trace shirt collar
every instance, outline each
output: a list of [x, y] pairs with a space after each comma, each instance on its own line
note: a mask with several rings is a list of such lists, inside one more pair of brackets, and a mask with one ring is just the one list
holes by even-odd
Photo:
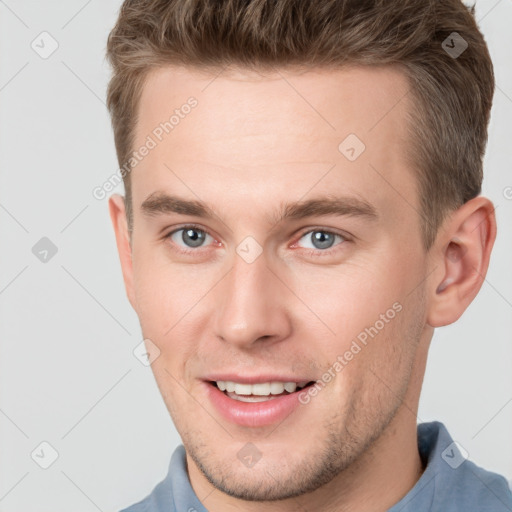
[[512, 510], [512, 495], [509, 490], [506, 480], [498, 474], [480, 468], [467, 458], [467, 451], [458, 443], [454, 441], [443, 424], [439, 422], [430, 422], [418, 424], [418, 450], [423, 463], [426, 467], [422, 475], [413, 488], [395, 505], [387, 512], [429, 512], [433, 510], [443, 510], [443, 512], [466, 512], [470, 510], [477, 510], [481, 512], [508, 512]]

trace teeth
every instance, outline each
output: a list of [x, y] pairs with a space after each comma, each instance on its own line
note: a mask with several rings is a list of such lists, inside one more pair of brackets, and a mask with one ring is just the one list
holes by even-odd
[[259, 383], [251, 385], [247, 386], [251, 388], [249, 393], [243, 393], [245, 394], [249, 394], [261, 396], [267, 396], [271, 394], [271, 383]]
[[294, 392], [295, 391], [297, 386], [296, 383], [292, 382], [286, 382], [284, 385], [284, 389], [290, 393]]
[[237, 394], [238, 395], [249, 395], [262, 396], [277, 395], [281, 394], [285, 391], [291, 393], [295, 392], [297, 388], [303, 388], [308, 382], [272, 382], [252, 384], [243, 384], [230, 381], [216, 381], [219, 390]]
[[270, 401], [271, 400], [279, 398], [276, 396], [267, 396], [245, 395], [238, 395], [235, 393], [228, 393], [227, 396], [232, 399], [243, 402], [249, 402], [249, 403]]
[[269, 388], [270, 386], [270, 394], [279, 394], [283, 392], [284, 390], [284, 386], [282, 383], [278, 382], [271, 382]]

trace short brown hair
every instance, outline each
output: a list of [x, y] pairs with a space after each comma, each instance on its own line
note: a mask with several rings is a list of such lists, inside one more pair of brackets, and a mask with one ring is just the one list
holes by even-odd
[[[475, 21], [474, 6], [468, 7], [458, 0], [127, 0], [122, 5], [117, 22], [108, 39], [107, 56], [114, 70], [108, 89], [108, 107], [111, 114], [118, 159], [121, 166], [128, 162], [132, 151], [138, 104], [145, 78], [150, 70], [170, 64], [212, 69], [230, 66], [257, 69], [270, 69], [274, 67], [341, 67], [346, 64], [373, 65], [396, 65], [406, 74], [414, 100], [409, 126], [411, 138], [408, 158], [418, 175], [424, 246], [429, 249], [446, 214], [481, 193], [483, 157], [487, 140], [487, 130], [494, 91], [494, 72], [488, 49]], [[128, 173], [123, 176], [126, 194], [128, 223], [132, 224], [130, 177]], [[448, 50], [455, 45], [453, 37], [460, 44], [468, 47], [457, 57]]]

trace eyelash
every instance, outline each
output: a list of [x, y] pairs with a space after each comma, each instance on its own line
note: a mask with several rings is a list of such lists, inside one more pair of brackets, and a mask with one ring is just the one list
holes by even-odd
[[[173, 230], [163, 237], [166, 239], [171, 239], [172, 235], [180, 231], [191, 229], [199, 231], [211, 236], [206, 230], [199, 226], [194, 224], [187, 224]], [[187, 249], [177, 245], [177, 251], [183, 254], [191, 254], [196, 253], [202, 249], [205, 249], [205, 247], [199, 247], [195, 249], [191, 248]], [[214, 238], [216, 237], [211, 237]]]
[[[329, 248], [324, 250], [318, 249], [303, 249], [307, 251], [308, 256], [319, 257], [331, 255], [331, 253], [339, 250], [339, 246], [343, 245], [351, 240], [344, 234], [318, 227], [312, 227], [314, 228], [309, 228], [300, 234], [292, 245], [295, 246], [301, 238], [302, 239], [307, 233], [320, 232], [341, 237], [342, 241]], [[216, 238], [211, 235], [203, 228], [195, 224], [187, 224], [173, 230], [164, 236], [164, 239], [170, 239], [177, 232], [189, 229], [197, 230], [210, 236], [215, 239]], [[199, 247], [195, 249], [190, 248], [186, 249], [180, 246], [177, 251], [183, 254], [189, 254], [196, 253], [202, 249], [207, 247]]]
[[293, 242], [292, 247], [297, 245], [300, 239], [302, 239], [305, 235], [310, 234], [316, 232], [322, 232], [322, 233], [340, 237], [342, 240], [327, 249], [302, 248], [303, 251], [307, 251], [306, 254], [313, 257], [327, 257], [340, 250], [343, 245], [347, 242], [349, 242], [349, 237], [343, 234], [333, 231], [319, 227], [312, 227], [314, 228], [309, 228], [301, 232], [294, 243]]

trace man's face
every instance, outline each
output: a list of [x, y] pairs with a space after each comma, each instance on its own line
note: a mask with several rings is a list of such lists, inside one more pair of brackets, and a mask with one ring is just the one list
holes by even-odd
[[[432, 332], [425, 328], [424, 279], [428, 270], [421, 238], [416, 172], [404, 160], [408, 143], [406, 113], [412, 102], [405, 77], [390, 69], [313, 70], [305, 73], [277, 72], [265, 77], [247, 73], [221, 73], [216, 77], [188, 69], [171, 67], [150, 74], [140, 101], [134, 149], [146, 143], [148, 135], [158, 143], [131, 173], [133, 210], [132, 267], [125, 268], [129, 297], [140, 319], [143, 335], [158, 347], [161, 355], [152, 364], [155, 378], [189, 455], [189, 472], [199, 469], [219, 490], [244, 499], [267, 500], [284, 498], [319, 488], [368, 451], [386, 429], [417, 418], [404, 410], [403, 399], [418, 400], [417, 374], [422, 372], [424, 346]], [[306, 383], [318, 380], [317, 388], [282, 394], [284, 382]], [[261, 386], [237, 386], [229, 396], [212, 383], [220, 380]], [[181, 114], [168, 134], [157, 129], [177, 108]], [[204, 203], [208, 216], [171, 200], [171, 196], [180, 200]], [[181, 108], [191, 96], [198, 102], [193, 108]], [[271, 391], [275, 396], [247, 396]]]

